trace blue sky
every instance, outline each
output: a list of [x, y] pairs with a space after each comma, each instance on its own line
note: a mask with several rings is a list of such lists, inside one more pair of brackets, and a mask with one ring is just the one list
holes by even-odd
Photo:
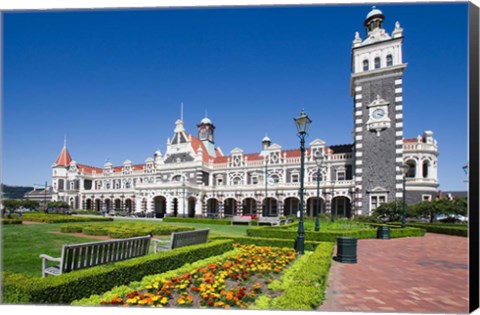
[[[285, 149], [293, 149], [300, 146], [293, 120], [303, 107], [313, 121], [307, 143], [319, 137], [331, 145], [352, 143], [353, 101], [349, 94], [351, 44], [357, 30], [364, 39], [363, 20], [370, 10], [371, 4], [247, 8], [100, 10], [3, 13], [3, 183], [13, 185], [41, 184], [51, 180], [51, 166], [62, 148], [65, 134], [71, 157], [80, 163], [102, 167], [107, 159], [117, 166], [127, 159], [140, 164], [158, 149], [165, 153], [167, 138], [172, 136], [176, 120], [180, 115], [180, 103], [184, 102], [184, 119], [186, 130], [196, 136], [196, 124], [207, 114], [216, 126], [215, 143], [227, 154], [238, 146], [247, 153], [258, 152], [265, 134]], [[404, 29], [403, 59], [408, 65], [404, 78], [404, 136], [411, 139], [425, 130], [432, 130], [439, 144], [439, 177], [441, 190], [466, 190], [462, 168], [467, 160], [468, 7], [466, 3], [446, 4], [406, 4], [389, 5], [382, 3], [378, 5], [386, 17], [384, 26], [390, 34], [397, 19]]]

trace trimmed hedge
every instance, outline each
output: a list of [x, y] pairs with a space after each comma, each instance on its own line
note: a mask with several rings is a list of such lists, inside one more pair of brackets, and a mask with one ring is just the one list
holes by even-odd
[[[414, 228], [420, 228], [426, 230], [427, 232], [441, 234], [452, 235], [457, 236], [468, 237], [468, 227], [461, 225], [456, 228], [453, 224], [449, 224], [443, 227], [441, 223], [437, 224], [433, 223], [434, 224], [426, 223], [407, 223], [407, 228], [411, 227]], [[389, 225], [393, 227], [397, 227], [401, 225], [401, 223], [395, 223], [389, 223]]]
[[[305, 231], [305, 240], [317, 241], [326, 242], [335, 242], [337, 236], [341, 236], [354, 237], [358, 239], [372, 238], [376, 238], [376, 229], [359, 229], [357, 230], [334, 230], [315, 232]], [[295, 231], [287, 230], [285, 228], [279, 227], [256, 227], [247, 229], [247, 235], [252, 237], [267, 238], [288, 239], [295, 240], [299, 232]]]
[[231, 220], [227, 219], [219, 219], [199, 218], [185, 218], [169, 217], [165, 217], [164, 219], [163, 217], [163, 222], [169, 222], [190, 223], [195, 223], [208, 224], [225, 225], [229, 225], [231, 224]]
[[55, 223], [78, 222], [84, 222], [105, 221], [113, 221], [113, 218], [98, 217], [89, 217], [75, 216], [59, 214], [55, 214], [33, 213], [24, 213], [21, 220], [29, 221], [49, 223]]
[[[223, 239], [232, 239], [236, 243], [243, 245], [250, 245], [263, 246], [278, 247], [282, 248], [286, 247], [291, 248], [295, 248], [295, 240], [288, 239], [266, 238], [259, 238], [239, 236], [213, 236], [208, 239], [214, 240]], [[314, 241], [305, 241], [304, 246], [305, 251], [313, 251], [322, 243]]]
[[322, 244], [312, 253], [306, 253], [301, 257], [289, 268], [285, 272], [279, 281], [274, 281], [267, 287], [274, 291], [282, 291], [281, 295], [273, 299], [265, 295], [258, 297], [256, 302], [250, 309], [260, 309], [301, 310], [315, 310], [324, 301], [326, 288], [328, 281], [328, 277], [332, 259], [334, 247], [334, 243], [327, 242]]
[[390, 237], [392, 238], [409, 237], [424, 236], [426, 232], [426, 230], [422, 228], [414, 227], [408, 227], [403, 228], [399, 225], [388, 224], [378, 223], [369, 223], [369, 225], [376, 228], [382, 226], [389, 226], [390, 228]]
[[10, 219], [4, 218], [2, 219], [1, 220], [1, 224], [4, 225], [18, 224], [22, 224], [22, 220], [16, 219]]
[[64, 274], [60, 276], [43, 278], [38, 278], [12, 273], [3, 273], [3, 284], [2, 288], [3, 298], [2, 303], [25, 304], [68, 304], [75, 300], [87, 297], [107, 291], [113, 287], [140, 280], [146, 275], [165, 272], [179, 267], [186, 263], [191, 263], [198, 260], [213, 256], [220, 255], [227, 251], [232, 249], [233, 240], [217, 240], [205, 244], [189, 246], [136, 258], [111, 264], [103, 265]]
[[158, 235], [169, 235], [173, 232], [190, 231], [195, 230], [195, 228], [186, 226], [174, 226], [162, 225], [154, 223], [123, 223], [112, 223], [101, 225], [97, 224], [85, 225], [76, 224], [64, 225], [60, 227], [60, 231], [64, 233], [84, 233], [88, 235], [99, 235], [108, 236], [112, 238], [124, 238], [147, 235], [147, 234]]

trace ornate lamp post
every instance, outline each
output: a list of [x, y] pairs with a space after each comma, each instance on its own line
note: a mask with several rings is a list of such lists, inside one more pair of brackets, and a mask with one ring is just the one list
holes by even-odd
[[315, 162], [317, 166], [317, 200], [316, 213], [315, 226], [315, 230], [316, 232], [320, 231], [320, 222], [319, 218], [320, 206], [319, 189], [320, 183], [320, 176], [321, 172], [320, 172], [322, 164], [324, 159], [323, 155], [317, 155], [315, 158]]
[[405, 206], [406, 200], [406, 191], [405, 187], [406, 179], [406, 175], [409, 169], [410, 168], [408, 164], [402, 164], [400, 167], [401, 170], [403, 175], [403, 191], [402, 214], [401, 227], [404, 228], [405, 228], [406, 224], [405, 217], [405, 212], [406, 204]]
[[294, 119], [300, 140], [301, 161], [300, 182], [300, 219], [298, 229], [298, 234], [296, 242], [296, 251], [303, 255], [304, 253], [304, 241], [305, 237], [304, 230], [303, 214], [304, 206], [304, 169], [305, 147], [305, 138], [307, 134], [308, 129], [312, 121], [306, 114], [302, 108], [300, 116]]
[[467, 179], [467, 180], [464, 181], [467, 182], [468, 182], [468, 175], [469, 175], [468, 171], [469, 165], [467, 161], [467, 164], [464, 166], [462, 168], [466, 175]]

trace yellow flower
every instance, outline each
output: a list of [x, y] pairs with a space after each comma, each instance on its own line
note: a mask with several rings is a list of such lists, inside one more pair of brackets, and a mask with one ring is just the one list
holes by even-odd
[[167, 297], [163, 297], [161, 301], [159, 302], [164, 305], [168, 303], [168, 298]]

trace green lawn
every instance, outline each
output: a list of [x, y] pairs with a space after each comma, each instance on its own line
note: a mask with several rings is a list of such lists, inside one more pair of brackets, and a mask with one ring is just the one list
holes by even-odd
[[[90, 242], [98, 241], [98, 239], [81, 237], [65, 234], [54, 234], [50, 232], [60, 231], [60, 226], [66, 223], [60, 223], [58, 224], [13, 225], [6, 225], [2, 226], [2, 265], [3, 271], [20, 273], [35, 276], [41, 276], [41, 263], [40, 254], [46, 254], [55, 257], [60, 257], [62, 245], [67, 244]], [[246, 230], [248, 226], [215, 225], [192, 223], [164, 223], [159, 221], [146, 219], [144, 220], [136, 220], [133, 222], [145, 222], [169, 225], [176, 225], [191, 226], [197, 229], [210, 228], [210, 236], [220, 235], [246, 236]], [[84, 224], [109, 224], [104, 222], [87, 222]], [[124, 221], [128, 221], [128, 219], [115, 219], [115, 222]], [[153, 244], [151, 244], [151, 251], [153, 254]]]

